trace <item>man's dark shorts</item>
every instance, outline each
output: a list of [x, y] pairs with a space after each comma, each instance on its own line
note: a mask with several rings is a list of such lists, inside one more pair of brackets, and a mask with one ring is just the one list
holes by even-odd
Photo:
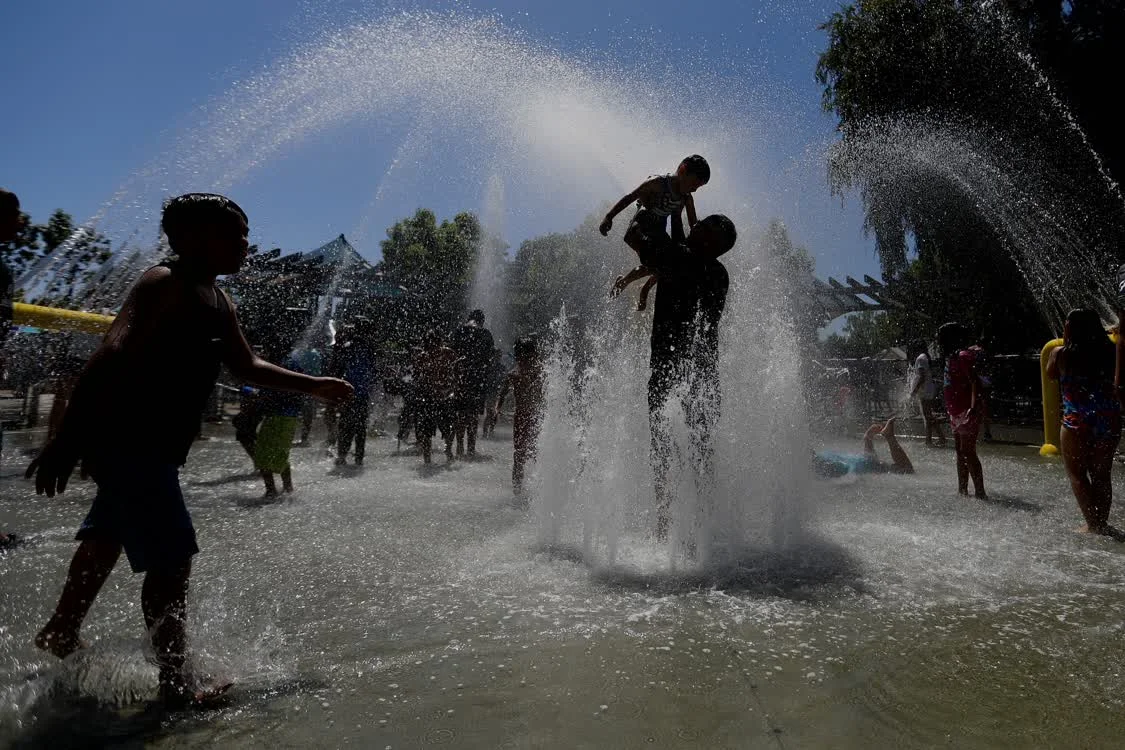
[[127, 464], [99, 468], [96, 478], [98, 491], [89, 513], [76, 535], [77, 540], [101, 540], [119, 543], [123, 546], [133, 571], [167, 570], [180, 567], [199, 551], [194, 528], [179, 485], [178, 467], [169, 463], [137, 461]]

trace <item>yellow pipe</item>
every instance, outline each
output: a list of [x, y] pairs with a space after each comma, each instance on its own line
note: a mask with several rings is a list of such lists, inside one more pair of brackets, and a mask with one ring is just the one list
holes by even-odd
[[[1059, 451], [1057, 444], [1059, 438], [1061, 425], [1061, 398], [1059, 382], [1047, 376], [1047, 366], [1051, 353], [1056, 349], [1064, 345], [1064, 339], [1058, 338], [1046, 343], [1041, 351], [1040, 361], [1041, 367], [1042, 398], [1043, 410], [1044, 442], [1040, 450], [1040, 455], [1045, 456], [1058, 455]], [[1112, 333], [1108, 335], [1116, 345], [1117, 335]]]
[[105, 334], [114, 320], [113, 316], [47, 307], [16, 302], [12, 306], [12, 320], [14, 324], [28, 326], [50, 330], [77, 332], [96, 334]]
[[1040, 456], [1050, 456], [1057, 455], [1059, 451], [1057, 444], [1060, 432], [1060, 394], [1059, 381], [1047, 376], [1047, 366], [1051, 353], [1056, 349], [1064, 344], [1064, 339], [1059, 338], [1048, 341], [1040, 352], [1044, 436], [1044, 443], [1041, 447]]

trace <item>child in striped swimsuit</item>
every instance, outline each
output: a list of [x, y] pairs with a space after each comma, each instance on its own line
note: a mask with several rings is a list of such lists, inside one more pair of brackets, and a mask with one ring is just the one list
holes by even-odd
[[[697, 223], [697, 215], [692, 195], [697, 189], [709, 181], [710, 169], [705, 159], [698, 155], [691, 155], [680, 163], [675, 173], [650, 178], [633, 191], [619, 200], [607, 214], [599, 228], [604, 237], [612, 229], [612, 219], [634, 201], [638, 208], [624, 236], [625, 243], [640, 254], [641, 250], [662, 234], [665, 241], [683, 242], [685, 235], [681, 215], [686, 208], [689, 230]], [[645, 310], [649, 292], [657, 280], [657, 276], [642, 265], [617, 279], [611, 293], [615, 297], [630, 284], [643, 277], [649, 277], [638, 298], [638, 310]], [[667, 228], [671, 216], [671, 236]]]

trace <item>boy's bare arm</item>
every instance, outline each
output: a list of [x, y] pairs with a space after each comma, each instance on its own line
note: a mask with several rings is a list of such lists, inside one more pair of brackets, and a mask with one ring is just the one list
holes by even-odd
[[341, 401], [351, 397], [353, 388], [347, 382], [336, 378], [316, 377], [298, 373], [265, 361], [255, 354], [246, 340], [240, 325], [232, 302], [227, 298], [226, 302], [228, 331], [227, 340], [228, 349], [223, 361], [235, 377], [268, 389], [309, 394], [327, 401]]
[[611, 297], [616, 297], [630, 285], [640, 279], [654, 275], [653, 271], [644, 266], [638, 266], [627, 273], [617, 278], [611, 290]]
[[698, 221], [696, 208], [694, 202], [693, 196], [689, 194], [685, 196], [685, 208], [687, 216], [688, 226], [689, 230], [695, 227]]
[[630, 205], [643, 197], [650, 195], [656, 186], [657, 182], [656, 178], [643, 183], [637, 188], [620, 199], [610, 210], [599, 227], [599, 231], [604, 235], [608, 234], [612, 227], [612, 221], [614, 217]]

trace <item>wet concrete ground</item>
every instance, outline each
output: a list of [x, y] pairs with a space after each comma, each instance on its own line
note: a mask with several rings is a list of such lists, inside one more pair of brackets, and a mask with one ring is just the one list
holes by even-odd
[[639, 530], [626, 542], [642, 569], [590, 569], [577, 553], [539, 548], [529, 515], [508, 489], [511, 443], [505, 439], [482, 443], [483, 458], [425, 469], [413, 451], [396, 452], [395, 440], [373, 439], [365, 467], [337, 467], [317, 449], [294, 450], [296, 494], [280, 502], [262, 502], [262, 489], [226, 426], [194, 451], [182, 480], [203, 547], [193, 574], [191, 626], [198, 664], [237, 681], [226, 706], [204, 714], [166, 714], [152, 702], [156, 671], [146, 662], [137, 577], [122, 562], [93, 609], [84, 632], [93, 647], [61, 663], [34, 650], [30, 640], [53, 606], [92, 489], [81, 481], [61, 499], [37, 498], [16, 474], [21, 463], [19, 439], [9, 436], [0, 488], [0, 520], [29, 536], [30, 544], [0, 558], [0, 745], [20, 747], [488, 747], [927, 748], [1118, 747], [1124, 727], [1120, 659], [1125, 617], [1125, 545], [1070, 533], [1079, 520], [1060, 467], [1021, 447], [985, 447], [984, 462], [994, 500], [984, 504], [952, 493], [952, 453], [906, 444], [920, 472], [914, 477], [877, 476], [818, 486], [807, 541], [790, 550], [751, 550], [735, 567], [689, 577], [666, 570], [666, 555]]

